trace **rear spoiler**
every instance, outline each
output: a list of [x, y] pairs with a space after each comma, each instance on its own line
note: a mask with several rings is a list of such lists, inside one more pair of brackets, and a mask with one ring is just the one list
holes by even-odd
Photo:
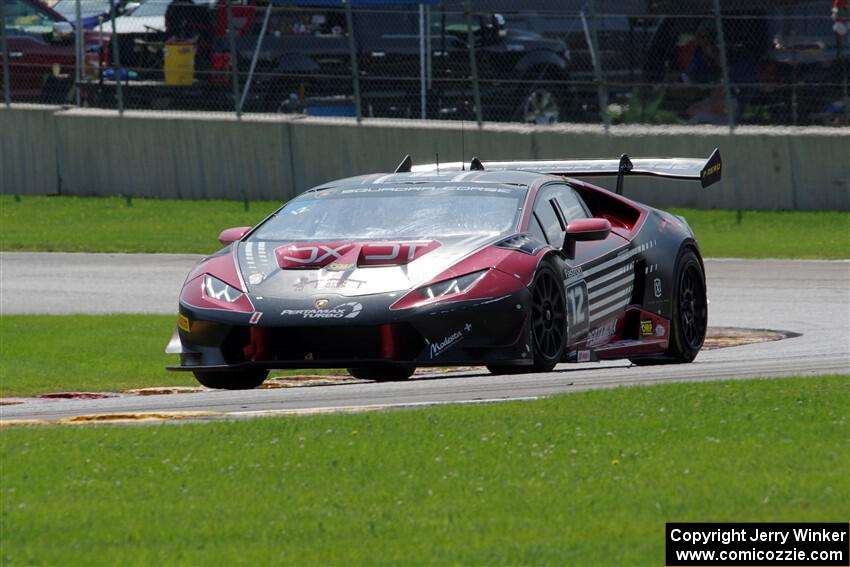
[[[521, 161], [481, 161], [474, 157], [469, 166], [469, 170], [511, 170], [570, 176], [617, 176], [617, 193], [622, 195], [622, 182], [624, 176], [652, 176], [697, 181], [701, 182], [702, 187], [708, 187], [721, 179], [722, 162], [719, 150], [716, 148], [706, 160], [695, 158], [629, 158], [625, 153], [618, 159], [535, 160]], [[465, 170], [465, 163], [457, 162], [438, 165], [432, 164], [413, 167], [408, 155], [399, 165], [396, 172], [407, 171], [423, 172], [443, 170]]]

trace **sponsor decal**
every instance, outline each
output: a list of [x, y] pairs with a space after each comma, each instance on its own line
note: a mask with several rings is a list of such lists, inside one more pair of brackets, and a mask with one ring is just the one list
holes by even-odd
[[186, 332], [190, 332], [190, 320], [184, 314], [179, 314], [177, 318], [177, 326], [182, 330]]
[[251, 317], [249, 321], [250, 324], [257, 324], [262, 316], [262, 312], [254, 312]]
[[328, 264], [341, 257], [353, 248], [353, 244], [339, 243], [329, 243], [325, 244], [317, 244], [291, 245], [279, 248], [276, 251], [281, 268], [301, 268], [321, 266], [325, 264]]
[[642, 336], [650, 336], [654, 334], [653, 326], [653, 322], [650, 320], [641, 320], [640, 324], [641, 332]]
[[591, 360], [591, 351], [589, 350], [579, 350], [577, 354], [577, 362], [590, 362]]
[[577, 267], [569, 269], [565, 269], [564, 272], [565, 277], [568, 279], [574, 278], [582, 275], [582, 267]]
[[[362, 304], [355, 302], [348, 302], [329, 309], [326, 308], [326, 302], [321, 308], [309, 309], [300, 309], [294, 310], [286, 309], [281, 312], [281, 316], [299, 317], [303, 319], [324, 318], [328, 319], [351, 318], [356, 318], [362, 310]], [[317, 300], [316, 305], [317, 303], [322, 300]]]
[[722, 163], [717, 163], [705, 169], [702, 173], [702, 177], [707, 177], [711, 175], [721, 171]]
[[426, 242], [386, 243], [369, 243], [362, 246], [358, 263], [359, 267], [368, 266], [397, 265], [407, 264], [440, 246], [440, 242], [434, 241]]
[[662, 295], [662, 280], [659, 278], [655, 278], [654, 281], [654, 294], [656, 298], [660, 298]]
[[458, 343], [463, 339], [465, 335], [471, 332], [472, 326], [470, 323], [466, 323], [463, 328], [445, 337], [439, 341], [430, 344], [430, 358], [433, 359], [441, 354], [450, 347]]
[[467, 192], [482, 193], [509, 194], [513, 192], [509, 189], [488, 187], [470, 186], [451, 186], [417, 185], [415, 186], [395, 186], [365, 187], [350, 189], [345, 189], [340, 191], [341, 195], [349, 194], [368, 193], [406, 193], [425, 192], [437, 190], [441, 192]]
[[249, 275], [248, 280], [249, 284], [254, 285], [260, 284], [263, 280], [263, 274], [261, 273], [253, 273]]
[[588, 344], [594, 344], [602, 342], [615, 335], [617, 319], [612, 319], [604, 324], [591, 330], [588, 336]]
[[659, 337], [662, 337], [666, 335], [666, 328], [662, 325], [660, 324], [656, 326], [655, 331], [655, 335]]
[[314, 304], [317, 309], [324, 309], [327, 305], [329, 301], [328, 299], [321, 298], [316, 300], [315, 300]]
[[330, 271], [345, 271], [352, 270], [356, 268], [356, 264], [352, 263], [333, 262], [325, 267], [325, 270]]

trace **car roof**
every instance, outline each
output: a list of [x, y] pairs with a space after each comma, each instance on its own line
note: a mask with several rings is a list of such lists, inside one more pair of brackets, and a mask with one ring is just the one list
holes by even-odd
[[466, 184], [479, 184], [483, 187], [496, 185], [505, 186], [512, 186], [516, 188], [526, 188], [538, 181], [552, 176], [533, 172], [505, 170], [491, 171], [469, 170], [463, 171], [452, 170], [443, 172], [428, 171], [424, 172], [387, 173], [364, 175], [336, 180], [310, 189], [316, 191], [332, 188], [339, 188], [360, 187], [373, 185], [433, 183], [438, 184], [455, 184], [459, 182]]

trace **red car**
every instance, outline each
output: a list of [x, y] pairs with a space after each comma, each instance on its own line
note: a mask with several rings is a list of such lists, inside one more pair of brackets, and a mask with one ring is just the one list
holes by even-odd
[[[10, 93], [13, 100], [52, 103], [63, 103], [72, 96], [76, 58], [74, 27], [58, 13], [36, 0], [4, 0], [4, 19], [9, 57], [9, 69]], [[99, 66], [104, 63], [109, 37], [106, 33], [102, 36], [96, 32], [84, 32], [84, 71], [86, 75], [94, 74]]]

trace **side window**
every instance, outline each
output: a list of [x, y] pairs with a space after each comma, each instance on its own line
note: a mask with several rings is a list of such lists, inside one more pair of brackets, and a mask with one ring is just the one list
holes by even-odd
[[559, 246], [563, 242], [564, 232], [561, 222], [554, 206], [557, 200], [557, 194], [561, 186], [555, 185], [550, 185], [545, 187], [538, 193], [534, 207], [534, 215], [539, 221], [545, 234], [548, 243], [554, 246]]
[[568, 185], [558, 186], [557, 197], [558, 203], [568, 225], [572, 220], [592, 217], [586, 205], [578, 194]]
[[546, 243], [547, 239], [538, 219], [537, 219], [536, 215], [533, 214], [530, 220], [528, 230], [529, 233], [536, 238], [541, 242]]

